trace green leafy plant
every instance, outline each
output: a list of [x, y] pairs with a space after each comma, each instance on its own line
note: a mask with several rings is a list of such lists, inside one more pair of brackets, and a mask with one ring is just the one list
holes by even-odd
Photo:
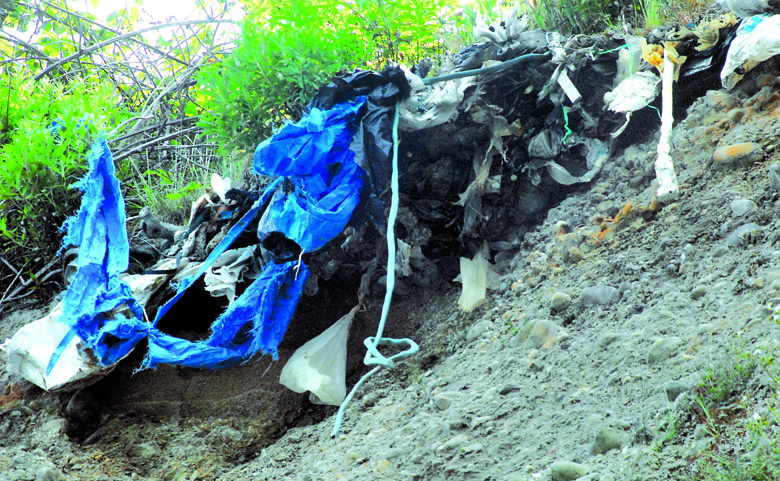
[[452, 25], [456, 17], [447, 17], [445, 12], [452, 12], [454, 0], [365, 0], [345, 1], [261, 0], [246, 4], [247, 14], [241, 25], [241, 32], [230, 55], [221, 57], [201, 68], [197, 78], [201, 86], [200, 96], [212, 107], [202, 114], [199, 126], [219, 140], [225, 153], [235, 149], [250, 151], [262, 140], [287, 121], [297, 119], [320, 86], [327, 84], [332, 76], [361, 67], [378, 69], [388, 62], [402, 62], [410, 66], [425, 56], [441, 53], [445, 25]]
[[539, 0], [529, 2], [530, 9], [535, 12], [535, 17], [542, 20], [542, 28], [559, 31], [564, 34], [591, 33], [602, 31], [618, 18], [622, 9], [621, 2], [615, 2], [608, 0]]
[[707, 431], [711, 436], [717, 438], [720, 434], [715, 420], [710, 412], [707, 404], [702, 395], [698, 395], [696, 398], [696, 402], [702, 415], [706, 425]]
[[728, 430], [721, 440], [720, 446], [728, 446], [728, 449], [714, 449], [706, 453], [701, 462], [701, 479], [716, 481], [773, 481], [777, 479], [778, 467], [780, 463], [780, 433], [777, 428], [780, 423], [777, 394], [770, 399], [768, 407], [763, 415], [755, 413], [739, 421]]
[[[732, 348], [731, 353], [708, 370], [704, 380], [697, 388], [697, 399], [700, 415], [706, 418], [708, 430], [715, 440], [714, 445], [700, 456], [698, 466], [700, 475], [697, 479], [720, 481], [768, 481], [777, 479], [777, 468], [780, 464], [780, 414], [778, 410], [778, 388], [780, 384], [780, 374], [773, 353], [776, 349], [771, 342], [767, 347], [749, 348]], [[769, 396], [759, 396], [763, 392]]]
[[2, 120], [3, 143], [0, 147], [0, 245], [4, 251], [13, 247], [38, 248], [57, 245], [57, 232], [62, 222], [77, 205], [79, 193], [69, 187], [85, 172], [87, 151], [93, 140], [107, 127], [124, 119], [127, 114], [118, 106], [118, 99], [111, 84], [85, 81], [63, 84], [46, 80], [37, 82], [25, 81], [11, 86], [0, 100], [0, 111], [4, 114]]
[[714, 363], [708, 368], [703, 381], [698, 388], [704, 402], [710, 405], [722, 404], [743, 392], [758, 366], [757, 360], [748, 351], [737, 348], [732, 348], [733, 352]]

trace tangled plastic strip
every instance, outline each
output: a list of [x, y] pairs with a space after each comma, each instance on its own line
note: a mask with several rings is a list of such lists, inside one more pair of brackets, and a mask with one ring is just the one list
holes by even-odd
[[[395, 282], [395, 273], [396, 245], [394, 233], [394, 225], [397, 217], [399, 204], [398, 139], [399, 105], [396, 105], [394, 116], [392, 136], [393, 140], [393, 148], [391, 186], [392, 195], [387, 228], [388, 257], [387, 272], [387, 287], [381, 316], [376, 337], [368, 337], [364, 341], [367, 351], [363, 364], [376, 366], [358, 381], [343, 401], [338, 411], [331, 437], [335, 438], [342, 424], [345, 410], [357, 391], [368, 378], [383, 368], [393, 368], [396, 362], [407, 358], [418, 352], [419, 346], [409, 338], [401, 339], [383, 338], [382, 336], [389, 311]], [[408, 345], [407, 349], [387, 358], [377, 350], [380, 345]]]

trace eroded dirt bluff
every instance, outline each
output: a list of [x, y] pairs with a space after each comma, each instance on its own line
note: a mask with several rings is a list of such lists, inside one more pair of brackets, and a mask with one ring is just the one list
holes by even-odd
[[[69, 396], [44, 393], [18, 378], [3, 373], [0, 402], [0, 479], [17, 480], [259, 480], [407, 479], [412, 480], [522, 480], [539, 479], [632, 480], [701, 479], [702, 464], [714, 441], [690, 409], [694, 387], [716, 366], [740, 353], [778, 353], [779, 326], [770, 319], [769, 303], [780, 299], [780, 166], [780, 94], [776, 71], [765, 66], [733, 91], [713, 90], [694, 102], [685, 120], [675, 125], [672, 152], [682, 195], [663, 206], [654, 202], [653, 164], [658, 136], [615, 152], [596, 180], [570, 194], [524, 235], [520, 247], [493, 258], [499, 278], [483, 306], [463, 314], [457, 306], [458, 285], [446, 282], [428, 289], [413, 286], [393, 301], [390, 335], [412, 336], [422, 349], [415, 358], [368, 380], [350, 405], [338, 437], [331, 439], [335, 408], [310, 405], [305, 396], [287, 392], [275, 384], [280, 366], [263, 359], [231, 370], [214, 372], [170, 368], [130, 375], [137, 363], [124, 366], [69, 410]], [[735, 397], [739, 410], [721, 429], [755, 416], [767, 417], [774, 402], [772, 378], [759, 368]], [[357, 346], [377, 325], [381, 288], [359, 318], [352, 339]], [[23, 324], [47, 314], [45, 309], [10, 312], [0, 321], [0, 338], [8, 337]], [[101, 407], [76, 425], [91, 427], [71, 440], [73, 417]], [[778, 426], [770, 425], [768, 437], [777, 443]], [[683, 420], [672, 433], [669, 420], [677, 417]], [[361, 368], [353, 367], [350, 383], [355, 383]], [[744, 446], [730, 445], [722, 448], [743, 453]]]

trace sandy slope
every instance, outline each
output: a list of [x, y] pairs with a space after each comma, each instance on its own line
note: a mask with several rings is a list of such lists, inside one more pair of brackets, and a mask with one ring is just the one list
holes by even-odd
[[[741, 85], [740, 90], [711, 92], [694, 103], [687, 119], [675, 127], [673, 157], [683, 189], [680, 198], [658, 209], [652, 202], [655, 139], [615, 155], [599, 178], [549, 212], [545, 221], [526, 236], [525, 248], [495, 266], [503, 277], [484, 305], [470, 314], [459, 311], [456, 288], [443, 293], [410, 295], [396, 301], [389, 322], [419, 328], [410, 335], [422, 345], [419, 356], [371, 379], [359, 392], [347, 412], [340, 434], [331, 440], [334, 408], [309, 408], [302, 395], [281, 413], [244, 402], [241, 412], [175, 411], [161, 415], [139, 410], [107, 413], [97, 420], [103, 431], [88, 447], [67, 440], [62, 400], [4, 374], [5, 395], [0, 402], [0, 480], [200, 479], [241, 480], [380, 480], [519, 480], [532, 479], [637, 480], [696, 479], [709, 449], [727, 438], [715, 439], [691, 406], [696, 392], [686, 390], [746, 356], [778, 355], [780, 326], [770, 319], [769, 302], [780, 299], [780, 182], [773, 183], [769, 168], [780, 159], [780, 95], [775, 75], [767, 75]], [[776, 389], [770, 369], [759, 368], [739, 391], [728, 397], [735, 415], [719, 420], [722, 434], [755, 416], [767, 417]], [[765, 153], [745, 161], [733, 152], [713, 163], [716, 148], [754, 141]], [[42, 311], [10, 313], [0, 324], [0, 337], [7, 337], [21, 324], [42, 315]], [[778, 425], [769, 424], [769, 438], [778, 439]], [[298, 427], [287, 430], [290, 410]], [[269, 436], [287, 432], [264, 448]]]

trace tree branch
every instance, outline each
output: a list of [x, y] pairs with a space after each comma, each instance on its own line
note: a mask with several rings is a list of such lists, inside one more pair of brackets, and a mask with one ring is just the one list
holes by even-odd
[[48, 67], [38, 74], [33, 77], [35, 81], [39, 80], [49, 73], [65, 64], [113, 43], [132, 38], [147, 32], [173, 27], [187, 25], [193, 25], [216, 22], [217, 23], [236, 23], [232, 20], [194, 20], [192, 21], [184, 21], [158, 25], [138, 30], [109, 39], [94, 45], [68, 56], [56, 62]]
[[114, 161], [118, 162], [136, 153], [138, 153], [154, 145], [180, 136], [200, 129], [197, 127], [191, 127], [186, 129], [179, 131], [160, 137], [154, 139], [139, 146], [132, 148], [128, 151], [122, 152], [114, 156]]
[[[47, 6], [71, 16], [73, 16], [83, 21], [91, 24], [114, 34], [115, 35], [122, 35], [122, 32], [80, 15], [76, 13], [60, 7], [44, 0], [42, 3]], [[160, 55], [171, 60], [182, 64], [189, 67], [189, 63], [171, 55], [156, 47], [136, 38], [129, 38], [130, 41], [140, 44]]]

